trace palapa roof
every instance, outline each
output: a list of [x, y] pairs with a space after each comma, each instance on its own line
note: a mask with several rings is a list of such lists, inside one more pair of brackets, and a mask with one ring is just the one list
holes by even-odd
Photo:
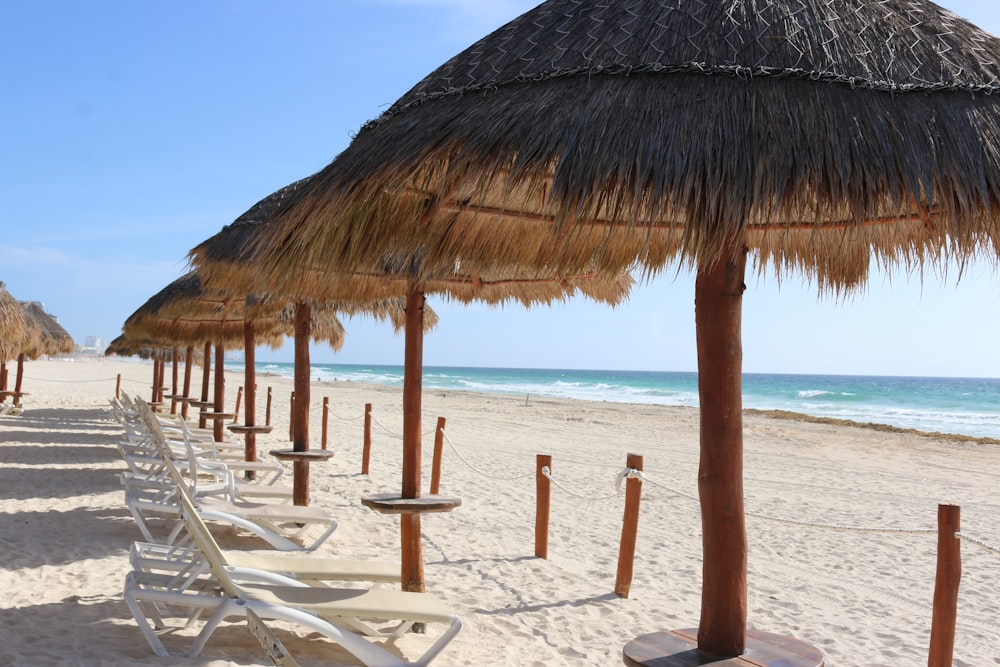
[[143, 359], [172, 359], [172, 346], [159, 341], [144, 339], [134, 339], [122, 334], [109, 343], [105, 351], [106, 356], [114, 355], [119, 356], [136, 356]]
[[523, 264], [552, 271], [619, 270], [638, 262], [652, 273], [675, 261], [713, 263], [725, 249], [744, 245], [755, 253], [759, 269], [803, 270], [821, 286], [838, 290], [864, 283], [871, 263], [909, 266], [982, 254], [995, 262], [1000, 244], [1000, 40], [927, 0], [549, 0], [490, 34], [436, 69], [361, 131], [347, 149], [306, 184], [275, 215], [280, 223], [254, 255], [278, 281], [310, 266], [358, 267], [388, 251], [413, 250], [426, 270], [446, 269], [458, 257], [469, 267]]
[[32, 346], [32, 342], [40, 335], [40, 331], [33, 318], [27, 318], [21, 306], [6, 289], [4, 283], [0, 280], [0, 361], [5, 361], [15, 358], [26, 348]]
[[26, 346], [23, 350], [29, 358], [36, 358], [45, 355], [68, 354], [74, 352], [75, 344], [71, 336], [58, 322], [53, 316], [47, 313], [41, 303], [33, 301], [22, 301], [21, 305], [26, 317], [33, 320], [38, 327], [40, 335]]
[[[194, 271], [179, 278], [152, 297], [126, 320], [123, 330], [127, 339], [148, 343], [156, 341], [162, 346], [177, 344], [200, 344], [208, 341], [234, 348], [241, 348], [244, 344], [244, 323], [248, 320], [253, 322], [256, 342], [276, 348], [281, 346], [285, 337], [294, 334], [294, 307], [285, 300], [278, 301], [254, 296], [241, 296], [233, 292], [204, 287], [200, 276]], [[313, 339], [326, 342], [336, 351], [343, 345], [345, 331], [333, 308], [313, 307], [311, 319], [311, 335]]]
[[[404, 325], [405, 296], [417, 281], [423, 290], [465, 303], [483, 301], [495, 306], [514, 301], [527, 305], [563, 300], [578, 292], [600, 302], [616, 304], [626, 297], [633, 284], [630, 274], [623, 270], [610, 276], [602, 275], [591, 267], [573, 273], [561, 274], [544, 268], [479, 265], [475, 271], [462, 269], [461, 262], [452, 260], [446, 268], [429, 271], [422, 270], [420, 259], [388, 251], [350, 270], [340, 271], [335, 264], [312, 258], [313, 263], [298, 265], [292, 275], [276, 276], [254, 256], [260, 248], [269, 246], [278, 227], [275, 220], [286, 207], [296, 204], [311, 185], [312, 175], [282, 188], [264, 198], [229, 225], [190, 251], [189, 259], [206, 284], [230, 291], [265, 293], [264, 299], [285, 298], [320, 302], [337, 311], [351, 316], [368, 314], [380, 319], [390, 319], [397, 330]], [[434, 327], [436, 316], [429, 307], [425, 312], [425, 327]]]

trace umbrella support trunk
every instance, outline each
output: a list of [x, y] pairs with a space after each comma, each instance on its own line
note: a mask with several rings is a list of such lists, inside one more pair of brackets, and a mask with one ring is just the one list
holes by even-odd
[[[257, 460], [255, 433], [253, 429], [255, 425], [255, 396], [256, 392], [255, 377], [255, 335], [254, 326], [251, 321], [245, 321], [244, 326], [244, 333], [245, 397], [245, 424], [248, 428], [245, 435], [245, 461], [252, 462]], [[248, 472], [248, 478], [253, 476]]]
[[[224, 344], [217, 344], [215, 348], [215, 363], [214, 402], [214, 410], [217, 414], [225, 411], [224, 403], [225, 399], [224, 356], [225, 352], [225, 348]], [[224, 429], [225, 427], [223, 418], [215, 417], [213, 425], [213, 437], [216, 442], [222, 442], [224, 439]]]
[[20, 352], [17, 359], [17, 363], [15, 381], [15, 395], [12, 402], [17, 407], [20, 403], [20, 397], [22, 393], [23, 373], [25, 354]]
[[[207, 404], [209, 399], [209, 388], [211, 372], [211, 367], [212, 345], [211, 341], [206, 341], [203, 354], [203, 368], [202, 389], [200, 401], [204, 404]], [[206, 419], [202, 414], [199, 418], [199, 428], [205, 429], [206, 425]], [[200, 410], [204, 412], [204, 406]]]
[[179, 375], [179, 360], [178, 358], [179, 346], [174, 346], [172, 350], [172, 393], [170, 414], [175, 415], [177, 411], [177, 402], [176, 398], [179, 389], [178, 385]]
[[747, 542], [744, 511], [743, 474], [741, 309], [747, 250], [743, 248], [733, 248], [712, 265], [699, 268], [696, 280], [696, 325], [700, 411], [700, 462], [698, 482], [703, 528], [703, 583], [701, 617], [698, 632], [698, 650], [711, 656], [736, 657], [746, 650], [747, 586]]
[[182, 418], [186, 421], [188, 417], [189, 409], [191, 381], [191, 374], [194, 357], [194, 347], [189, 345], [186, 349], [185, 356], [185, 368], [183, 380], [183, 395], [185, 398], [181, 410]]
[[[297, 303], [295, 307], [294, 352], [294, 386], [295, 398], [292, 415], [293, 452], [306, 452], [309, 448], [310, 358], [309, 350], [311, 314], [311, 306], [305, 303]], [[293, 467], [293, 502], [297, 505], [309, 505], [309, 460], [295, 460]]]
[[[412, 499], [420, 497], [421, 472], [421, 429], [423, 322], [425, 295], [418, 289], [414, 289], [407, 295], [405, 329], [405, 347], [403, 401], [403, 428], [402, 497]], [[424, 581], [420, 521], [420, 514], [401, 514], [401, 570], [403, 590], [420, 592], [424, 591]]]

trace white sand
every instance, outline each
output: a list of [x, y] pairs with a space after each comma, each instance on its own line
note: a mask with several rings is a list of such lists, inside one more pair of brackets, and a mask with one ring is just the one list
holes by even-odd
[[[426, 588], [458, 609], [466, 625], [435, 665], [620, 665], [622, 645], [640, 634], [697, 625], [700, 605], [701, 544], [698, 504], [682, 494], [695, 495], [698, 455], [697, 412], [687, 409], [503, 397], [433, 390], [424, 396], [424, 488], [429, 484], [435, 418], [445, 416], [451, 446], [445, 448], [442, 493], [463, 498], [458, 511], [423, 517]], [[120, 372], [124, 390], [148, 398], [152, 365], [133, 361], [29, 361], [25, 373], [25, 414], [0, 418], [0, 665], [270, 665], [244, 624], [234, 623], [219, 629], [199, 660], [154, 657], [120, 596], [130, 542], [140, 536], [125, 507], [116, 475], [122, 467], [113, 443], [120, 432], [105, 410]], [[821, 524], [935, 531], [938, 502], [962, 505], [962, 530], [992, 545], [1000, 545], [1000, 446], [748, 415], [745, 424], [747, 512]], [[823, 650], [830, 666], [926, 665], [937, 542], [935, 533], [859, 532], [790, 524], [750, 515], [749, 627], [805, 639]], [[331, 509], [342, 525], [321, 553], [345, 557], [398, 559], [398, 521], [363, 508], [359, 499], [369, 493], [399, 490], [402, 400], [397, 389], [333, 382], [313, 387], [311, 442], [319, 447], [321, 398], [330, 397], [330, 462], [312, 466], [312, 504]], [[959, 603], [955, 666], [1000, 665], [1000, 553], [963, 540], [963, 577]], [[630, 451], [644, 456], [646, 476], [631, 597], [613, 595], [624, 500], [615, 496], [615, 481]], [[534, 558], [535, 454], [552, 454], [554, 475], [568, 490], [554, 488], [548, 561]], [[259, 452], [287, 445], [289, 380], [262, 376], [258, 414], [263, 420], [265, 387], [274, 387], [274, 433], [259, 440]], [[303, 664], [353, 664], [344, 653], [315, 638], [293, 636], [279, 625], [280, 636]], [[376, 422], [370, 477], [360, 475], [364, 403], [372, 403]], [[435, 631], [428, 636], [408, 635], [394, 645], [411, 658]], [[168, 650], [185, 651], [192, 632], [164, 636]], [[227, 394], [230, 407], [243, 374], [229, 373]]]

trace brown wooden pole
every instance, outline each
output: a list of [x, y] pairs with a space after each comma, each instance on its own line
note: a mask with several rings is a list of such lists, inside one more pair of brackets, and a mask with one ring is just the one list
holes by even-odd
[[[115, 395], [116, 399], [121, 399], [121, 374], [119, 373], [116, 380]], [[6, 375], [6, 368], [4, 371]], [[6, 387], [3, 388], [6, 389]]]
[[[174, 345], [172, 349], [172, 396], [177, 397], [179, 386], [179, 360], [178, 358], [179, 346]], [[172, 397], [171, 402], [170, 414], [176, 415], [177, 411], [177, 399]]]
[[255, 426], [256, 396], [255, 369], [255, 353], [256, 349], [255, 336], [255, 329], [252, 321], [244, 321], [244, 363], [245, 367], [244, 380], [246, 391], [246, 399], [244, 423], [249, 428], [245, 434], [245, 461], [257, 461], [256, 442], [256, 435], [252, 428]]
[[446, 419], [443, 417], [438, 417], [435, 433], [435, 438], [432, 465], [432, 473], [430, 489], [430, 494], [438, 494], [440, 487], [441, 469], [443, 453], [443, 447]]
[[[211, 367], [212, 345], [211, 341], [206, 341], [203, 356], [203, 374], [202, 383], [201, 402], [207, 403], [209, 399], [209, 387], [211, 371]], [[206, 420], [204, 416], [200, 414], [199, 421], [199, 428], [205, 428], [206, 424]]]
[[290, 395], [289, 416], [289, 441], [294, 442], [295, 438], [295, 422], [294, 418], [295, 410], [295, 393], [293, 390]]
[[711, 265], [698, 267], [695, 296], [700, 412], [700, 462], [698, 482], [703, 530], [703, 582], [701, 616], [698, 632], [698, 648], [702, 653], [720, 657], [735, 657], [745, 652], [747, 607], [747, 544], [743, 490], [743, 473], [741, 304], [744, 285], [746, 248], [734, 248]]
[[240, 410], [243, 393], [243, 386], [239, 386], [238, 389], [235, 403], [234, 412], [232, 423], [238, 423], [239, 414]]
[[[419, 498], [421, 491], [421, 414], [423, 331], [423, 316], [425, 297], [422, 291], [415, 287], [408, 293], [406, 306], [403, 403], [403, 428], [402, 497], [409, 499]], [[401, 563], [402, 587], [404, 591], [424, 592], [424, 584], [421, 537], [420, 532], [420, 513], [401, 514], [401, 540], [402, 544]]]
[[369, 469], [372, 440], [371, 434], [372, 432], [372, 404], [366, 402], [364, 416], [364, 438], [363, 443], [362, 474], [369, 475]]
[[[152, 385], [152, 388], [150, 401], [155, 404], [158, 401], [159, 386], [161, 382], [160, 374], [161, 370], [161, 359], [158, 357], [154, 357]], [[157, 409], [155, 405], [153, 407], [154, 411]]]
[[323, 397], [322, 406], [322, 423], [321, 446], [321, 450], [327, 450], [328, 440], [327, 442], [329, 407], [329, 397]]
[[[637, 478], [629, 478], [626, 482], [626, 495], [615, 591], [618, 596], [628, 599], [633, 573], [634, 559], [637, 541], [637, 534], [642, 488], [642, 480]], [[627, 457], [626, 468], [639, 471], [643, 471], [643, 456], [629, 453]]]
[[928, 667], [951, 667], [953, 660], [954, 643], [957, 617], [957, 605], [961, 575], [961, 540], [956, 533], [960, 531], [960, 506], [941, 504], [938, 508], [938, 549]]
[[[293, 450], [297, 452], [306, 452], [309, 448], [310, 361], [309, 350], [311, 315], [311, 306], [306, 303], [297, 303], [295, 309], [295, 319], [294, 342], [295, 347], [294, 380], [295, 399], [292, 410], [293, 438]], [[294, 476], [293, 485], [293, 502], [297, 505], [308, 505], [310, 500], [309, 495], [309, 462], [296, 460], [293, 467]]]
[[[0, 361], [0, 391], [7, 391], [8, 385], [8, 370], [5, 361]], [[5, 402], [6, 400], [6, 396], [0, 396], [0, 403]]]
[[265, 424], [269, 426], [271, 425], [271, 419], [272, 397], [272, 388], [269, 386], [267, 389], [266, 410], [265, 419]]
[[[217, 343], [215, 349], [215, 370], [214, 393], [214, 411], [218, 413], [224, 412], [225, 390], [224, 361], [225, 345], [221, 343]], [[224, 420], [217, 418], [213, 420], [213, 437], [216, 442], [222, 442], [224, 439]]]
[[552, 459], [551, 455], [540, 455], [536, 456], [536, 510], [535, 533], [535, 556], [546, 560], [548, 554], [551, 482], [543, 472], [543, 468], [548, 468], [551, 473]]
[[194, 357], [194, 346], [190, 345], [186, 347], [185, 356], [185, 367], [183, 381], [183, 396], [187, 399], [183, 403], [181, 411], [183, 419], [187, 420], [189, 411], [189, 401], [191, 396], [190, 392], [191, 386], [191, 375]]
[[25, 356], [25, 353], [19, 353], [17, 360], [17, 364], [15, 378], [15, 394], [12, 399], [12, 404], [18, 408], [21, 404], [21, 400], [23, 380], [23, 372]]

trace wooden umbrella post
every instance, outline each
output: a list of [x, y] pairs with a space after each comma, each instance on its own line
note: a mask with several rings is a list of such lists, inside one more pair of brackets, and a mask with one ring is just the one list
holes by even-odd
[[364, 420], [363, 452], [362, 463], [362, 468], [361, 472], [364, 476], [369, 474], [369, 469], [372, 439], [371, 435], [372, 423], [372, 403], [365, 403]]
[[928, 663], [928, 667], [952, 667], [954, 646], [957, 616], [957, 605], [961, 573], [961, 540], [957, 533], [961, 530], [959, 506], [941, 504], [938, 508], [938, 551]]
[[[407, 296], [405, 330], [403, 413], [402, 499], [420, 498], [422, 360], [423, 344], [423, 316], [425, 297], [420, 289], [411, 289]], [[402, 552], [401, 557], [402, 588], [406, 591], [424, 592], [424, 582], [420, 526], [421, 522], [419, 512], [400, 514]]]
[[[298, 302], [295, 307], [294, 352], [294, 381], [295, 397], [292, 410], [293, 440], [293, 451], [299, 453], [309, 450], [310, 359], [309, 348], [310, 333], [311, 307], [308, 303]], [[309, 505], [309, 461], [303, 459], [294, 461], [293, 500], [295, 505]]]
[[246, 390], [246, 398], [244, 422], [247, 427], [245, 435], [245, 461], [257, 461], [255, 424], [256, 398], [255, 367], [255, 354], [256, 350], [255, 331], [252, 321], [244, 321], [244, 383]]
[[153, 362], [153, 375], [150, 401], [155, 412], [157, 408], [159, 389], [161, 382], [161, 366], [162, 360], [158, 357], [154, 357]]
[[535, 535], [535, 556], [547, 560], [548, 550], [548, 534], [550, 515], [551, 482], [542, 470], [546, 468], [551, 472], [552, 466], [552, 455], [536, 455], [536, 512]]
[[25, 353], [19, 353], [17, 360], [17, 364], [15, 378], [15, 383], [14, 396], [12, 400], [13, 405], [20, 406], [23, 382], [23, 372], [25, 356]]
[[176, 398], [178, 394], [179, 384], [179, 360], [178, 358], [179, 346], [175, 345], [172, 349], [172, 384], [171, 389], [172, 393], [171, 402], [170, 414], [175, 415], [177, 414], [177, 406], [178, 402]]
[[747, 591], [747, 543], [743, 489], [743, 474], [741, 309], [747, 250], [735, 247], [708, 266], [698, 266], [695, 297], [700, 411], [700, 464], [698, 481], [703, 530], [703, 582], [701, 616], [698, 632], [698, 647], [701, 652], [717, 657], [734, 657], [743, 654], [746, 645]]
[[435, 438], [432, 463], [432, 475], [430, 489], [430, 494], [438, 494], [440, 489], [441, 470], [443, 451], [443, 445], [446, 421], [445, 417], [438, 417], [435, 433]]
[[[636, 548], [642, 486], [642, 480], [633, 477], [626, 480], [626, 496], [615, 591], [618, 596], [628, 599], [633, 573], [634, 557]], [[627, 457], [626, 469], [639, 471], [643, 470], [643, 456], [629, 453]]]
[[[121, 373], [117, 374], [115, 393], [115, 398], [120, 400], [121, 396]], [[4, 369], [4, 373], [3, 382], [4, 386], [3, 389], [6, 390], [6, 369]]]
[[185, 358], [185, 367], [183, 379], [183, 395], [185, 399], [182, 406], [181, 413], [183, 419], [187, 420], [189, 412], [191, 381], [191, 375], [194, 357], [194, 347], [190, 345], [186, 347]]
[[[203, 354], [203, 368], [202, 389], [200, 402], [207, 405], [209, 402], [209, 389], [211, 370], [211, 365], [212, 345], [211, 341], [206, 341]], [[199, 414], [199, 427], [203, 429], [206, 427], [206, 419], [203, 414]]]
[[[214, 391], [214, 410], [217, 415], [224, 412], [225, 388], [224, 363], [225, 345], [219, 342], [215, 348], [216, 360]], [[223, 419], [217, 416], [213, 421], [213, 437], [216, 442], [222, 442], [224, 439], [224, 426]]]

